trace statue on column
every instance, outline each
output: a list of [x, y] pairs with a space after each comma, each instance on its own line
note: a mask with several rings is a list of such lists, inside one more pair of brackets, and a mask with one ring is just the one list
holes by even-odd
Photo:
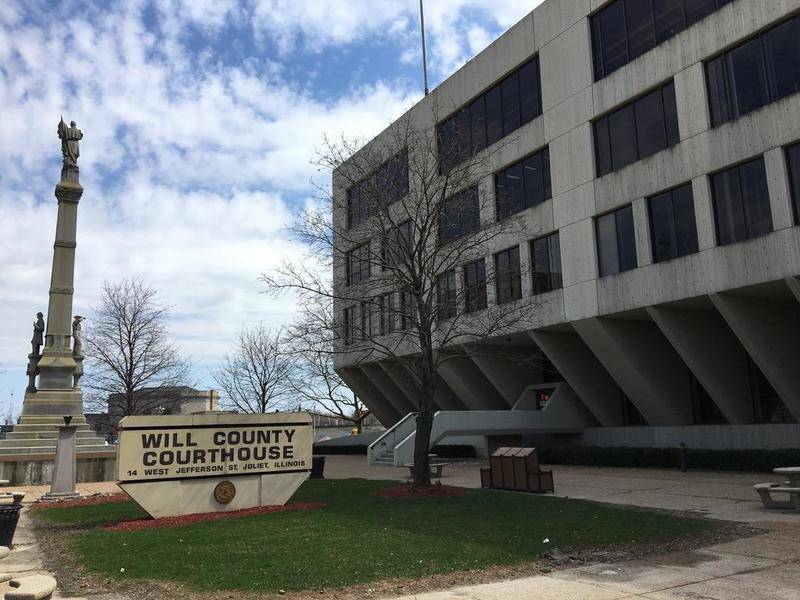
[[71, 121], [68, 127], [62, 117], [58, 125], [58, 136], [61, 140], [61, 147], [63, 158], [63, 164], [64, 168], [77, 168], [77, 160], [80, 155], [79, 146], [79, 142], [83, 137], [82, 131], [76, 127], [76, 121]]
[[29, 361], [27, 366], [26, 373], [29, 379], [28, 386], [26, 392], [33, 393], [37, 392], [36, 383], [36, 376], [39, 374], [38, 363], [41, 356], [40, 349], [44, 342], [45, 323], [43, 317], [43, 313], [39, 312], [36, 319], [33, 324], [33, 336], [31, 342], [32, 350], [28, 357]]
[[33, 324], [33, 336], [31, 341], [32, 347], [32, 354], [37, 357], [40, 356], [40, 348], [44, 342], [45, 323], [43, 317], [43, 313], [39, 312], [36, 317], [37, 317]]
[[73, 389], [80, 389], [79, 382], [84, 372], [82, 364], [83, 362], [84, 356], [82, 352], [82, 328], [81, 324], [84, 319], [82, 316], [75, 315], [72, 326], [73, 348], [73, 359], [76, 364], [76, 366], [73, 372]]

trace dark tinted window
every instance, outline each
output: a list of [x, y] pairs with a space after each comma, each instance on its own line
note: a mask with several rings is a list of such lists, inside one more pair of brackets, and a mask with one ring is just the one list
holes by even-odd
[[792, 196], [794, 209], [795, 223], [800, 223], [800, 144], [796, 144], [787, 149], [787, 160], [788, 162]]
[[706, 74], [712, 120], [714, 127], [730, 121], [777, 100], [800, 91], [800, 46], [797, 42], [800, 31], [800, 17], [796, 17], [730, 50], [706, 64]]
[[444, 203], [439, 222], [439, 239], [442, 244], [478, 230], [480, 222], [478, 187], [474, 186], [453, 196]]
[[525, 64], [519, 71], [520, 111], [520, 122], [524, 124], [530, 121], [542, 113], [541, 102], [539, 64], [537, 59]]
[[393, 332], [396, 328], [396, 320], [397, 316], [396, 303], [396, 293], [391, 292], [382, 295], [378, 297], [379, 320], [379, 329], [381, 335]]
[[355, 307], [348, 307], [343, 310], [342, 333], [342, 337], [345, 345], [351, 345], [354, 340], [354, 317]]
[[515, 246], [495, 254], [495, 274], [496, 282], [497, 304], [502, 304], [522, 298], [521, 285], [521, 277], [519, 251], [519, 247]]
[[558, 232], [545, 237], [535, 240], [531, 244], [532, 270], [532, 288], [534, 294], [539, 294], [562, 288], [562, 273]]
[[765, 168], [763, 157], [716, 174], [711, 177], [716, 229], [719, 245], [724, 245], [764, 235], [772, 230], [772, 222]]
[[483, 309], [487, 307], [486, 278], [485, 262], [484, 259], [480, 259], [464, 266], [464, 282], [465, 312], [472, 312]]
[[359, 283], [368, 279], [371, 271], [370, 266], [371, 264], [369, 252], [369, 244], [368, 242], [347, 253], [346, 259], [347, 271], [347, 285]]
[[599, 119], [594, 123], [596, 162], [599, 177], [678, 143], [679, 139], [674, 84], [670, 83], [617, 109], [613, 112]]
[[637, 267], [637, 261], [632, 208], [628, 206], [611, 213], [598, 217], [596, 221], [596, 232], [598, 255], [598, 263], [601, 276], [608, 276], [632, 269]]
[[437, 317], [441, 320], [445, 320], [456, 316], [457, 307], [456, 275], [454, 270], [450, 270], [439, 277], [437, 281]]
[[438, 150], [440, 167], [444, 170], [451, 168], [476, 152], [498, 141], [542, 113], [539, 65], [537, 57], [526, 63], [474, 100], [466, 107], [458, 111], [437, 125]]
[[649, 209], [654, 263], [697, 252], [698, 246], [693, 197], [691, 183], [680, 188], [649, 198]]
[[595, 80], [601, 79], [699, 20], [733, 0], [615, 0], [591, 17], [591, 27]]
[[[409, 189], [408, 160], [407, 152], [403, 151], [382, 164], [374, 173], [360, 182], [350, 187], [347, 192], [347, 228], [357, 225], [369, 217], [376, 206], [391, 204], [406, 195]], [[447, 131], [446, 135], [450, 137], [453, 132]]]
[[549, 148], [545, 149], [523, 160], [508, 167], [496, 175], [496, 218], [499, 220], [536, 205], [551, 197]]

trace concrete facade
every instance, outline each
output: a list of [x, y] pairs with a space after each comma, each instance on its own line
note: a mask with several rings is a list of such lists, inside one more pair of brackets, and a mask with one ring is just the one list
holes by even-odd
[[[449, 403], [441, 411], [508, 411], [529, 384], [566, 383], [560, 398], [580, 401], [598, 424], [563, 423], [584, 429], [583, 435], [569, 436], [570, 443], [590, 445], [687, 445], [707, 448], [796, 447], [800, 444], [800, 233], [793, 210], [785, 147], [800, 141], [800, 94], [791, 95], [717, 127], [712, 127], [704, 63], [722, 52], [800, 12], [800, 0], [735, 0], [596, 82], [593, 73], [590, 16], [608, 4], [605, 0], [546, 0], [400, 118], [429, 129], [531, 58], [538, 55], [541, 75], [542, 115], [503, 138], [500, 151], [490, 152], [494, 173], [546, 146], [550, 153], [552, 198], [520, 214], [526, 230], [517, 240], [522, 260], [523, 302], [537, 303], [536, 325], [511, 338], [486, 341], [534, 356], [541, 352], [560, 373], [551, 383], [494, 357], [472, 356], [463, 348], [447, 349], [457, 356], [440, 371]], [[674, 80], [680, 138], [679, 143], [603, 176], [596, 173], [593, 121], [667, 82]], [[726, 245], [718, 244], [710, 174], [756, 157], [764, 157], [773, 230], [764, 236]], [[692, 188], [699, 251], [662, 262], [654, 262], [648, 198], [686, 183]], [[360, 363], [344, 355], [337, 358], [337, 368], [388, 428], [413, 409], [413, 388], [392, 376], [393, 365]], [[597, 217], [628, 204], [632, 207], [638, 267], [612, 276], [600, 277], [595, 226]], [[533, 297], [528, 241], [558, 231], [564, 287]], [[494, 205], [493, 174], [478, 182], [480, 191]], [[347, 195], [334, 176], [334, 194], [340, 201]], [[500, 246], [485, 248], [487, 269]], [[481, 212], [482, 225], [491, 225], [495, 216]], [[343, 216], [338, 208], [333, 221], [342, 227]], [[494, 303], [493, 290], [488, 291], [489, 309]], [[464, 430], [474, 434], [474, 422]]]

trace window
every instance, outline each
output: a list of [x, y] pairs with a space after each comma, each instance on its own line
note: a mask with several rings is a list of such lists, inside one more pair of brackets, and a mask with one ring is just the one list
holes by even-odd
[[485, 265], [485, 260], [481, 258], [464, 266], [464, 284], [465, 312], [470, 313], [487, 308], [486, 272]]
[[475, 99], [468, 105], [447, 118], [437, 126], [438, 150], [440, 168], [445, 171], [465, 160], [473, 154], [496, 142], [542, 114], [540, 75], [537, 56], [511, 73], [498, 83]]
[[698, 251], [698, 244], [693, 195], [691, 183], [679, 188], [650, 198], [648, 203], [649, 207], [653, 256], [654, 262], [659, 262], [694, 253]]
[[562, 287], [562, 274], [559, 239], [557, 232], [531, 242], [532, 272], [532, 284], [533, 294], [542, 294]]
[[439, 220], [439, 238], [441, 245], [468, 234], [473, 233], [478, 230], [480, 225], [479, 202], [479, 194], [477, 185], [454, 195], [444, 203]]
[[363, 340], [369, 338], [372, 332], [371, 325], [371, 304], [368, 302], [360, 302], [360, 336]]
[[498, 305], [520, 299], [522, 297], [519, 247], [515, 246], [495, 254], [495, 266], [496, 288], [497, 297], [496, 301]]
[[500, 220], [526, 209], [539, 204], [552, 197], [551, 188], [549, 147], [523, 160], [510, 166], [496, 174], [495, 178], [496, 200], [496, 219]]
[[455, 317], [457, 313], [457, 303], [456, 274], [454, 268], [439, 276], [437, 283], [437, 297], [438, 319], [443, 321]]
[[791, 146], [787, 150], [787, 159], [791, 186], [791, 190], [794, 208], [795, 223], [800, 223], [800, 143]]
[[355, 307], [349, 307], [344, 309], [343, 310], [343, 317], [342, 336], [345, 345], [352, 345], [354, 341], [354, 315]]
[[590, 17], [595, 81], [600, 80], [646, 52], [732, 1], [733, 0], [616, 0]]
[[718, 245], [725, 245], [767, 234], [772, 230], [772, 217], [763, 156], [749, 162], [715, 174], [711, 177], [714, 212]]
[[370, 277], [371, 271], [370, 266], [369, 241], [347, 253], [346, 257], [347, 273], [347, 286], [365, 281]]
[[382, 270], [388, 267], [402, 266], [410, 261], [410, 254], [412, 251], [412, 220], [406, 220], [386, 232], [381, 249]]
[[800, 15], [726, 52], [706, 64], [706, 73], [712, 122], [715, 127], [738, 118], [770, 103], [800, 91], [800, 46], [797, 42], [800, 37]]
[[372, 209], [378, 202], [390, 204], [400, 199], [408, 193], [409, 185], [407, 151], [402, 151], [384, 163], [370, 176], [349, 188], [347, 192], [347, 228], [353, 227], [361, 223], [371, 215]]
[[379, 296], [377, 301], [379, 313], [379, 332], [381, 336], [395, 331], [396, 309], [395, 299], [396, 295], [393, 291]]
[[399, 318], [398, 329], [402, 331], [408, 330], [412, 328], [414, 323], [414, 300], [410, 293], [402, 292], [398, 294], [400, 304], [398, 314]]
[[631, 206], [627, 206], [597, 218], [596, 223], [596, 231], [600, 277], [608, 276], [633, 269], [638, 266], [635, 244], [633, 217]]
[[671, 82], [597, 120], [594, 124], [596, 163], [599, 177], [605, 175], [674, 145], [680, 141], [677, 114], [674, 83]]

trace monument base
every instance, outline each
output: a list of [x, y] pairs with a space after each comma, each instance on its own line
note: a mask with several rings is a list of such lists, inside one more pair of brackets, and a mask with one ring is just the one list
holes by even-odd
[[[8, 480], [10, 486], [34, 485], [44, 485], [52, 482], [55, 459], [55, 452], [48, 454], [0, 455], [0, 479]], [[110, 481], [116, 480], [116, 449], [108, 449], [102, 452], [78, 453], [76, 463], [78, 483], [88, 483]]]
[[65, 500], [81, 498], [79, 493], [75, 492], [69, 493], [47, 493], [40, 497], [39, 501], [44, 502], [53, 502], [61, 500]]

